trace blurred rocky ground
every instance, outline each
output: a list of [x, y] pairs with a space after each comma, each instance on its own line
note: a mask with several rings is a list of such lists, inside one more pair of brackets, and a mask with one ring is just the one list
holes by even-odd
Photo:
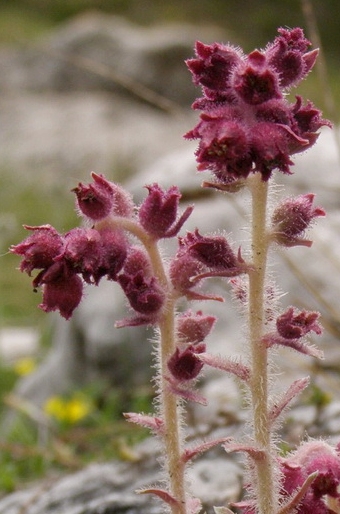
[[184, 60], [192, 55], [194, 42], [197, 37], [211, 40], [219, 36], [219, 30], [176, 25], [162, 26], [147, 29], [132, 25], [123, 19], [97, 13], [87, 13], [66, 23], [45, 39], [25, 48], [5, 48], [0, 51], [0, 124], [0, 151], [2, 166], [6, 165], [27, 180], [60, 181], [72, 174], [72, 181], [93, 169], [106, 173], [113, 173], [121, 170], [131, 173], [152, 162], [165, 151], [180, 145], [182, 132], [191, 124], [187, 119], [188, 108], [195, 94]]
[[[80, 180], [88, 180], [90, 170], [124, 182], [137, 200], [144, 195], [143, 184], [158, 181], [164, 188], [176, 183], [182, 189], [184, 202], [196, 202], [196, 209], [185, 228], [192, 229], [199, 225], [201, 233], [224, 230], [236, 243], [246, 241], [244, 209], [248, 200], [242, 195], [233, 197], [201, 192], [201, 177], [195, 173], [194, 144], [183, 141], [182, 134], [192, 127], [197, 115], [190, 111], [190, 104], [196, 94], [183, 61], [193, 54], [193, 41], [198, 38], [208, 43], [221, 37], [217, 29], [177, 25], [140, 28], [119, 18], [91, 13], [79, 17], [65, 24], [44, 40], [26, 48], [0, 50], [0, 158], [3, 166], [13, 174], [13, 180], [24, 181], [41, 190], [58, 185], [58, 189], [70, 189]], [[310, 374], [314, 385], [331, 393], [333, 402], [321, 411], [317, 405], [298, 405], [292, 411], [292, 420], [283, 427], [284, 436], [293, 442], [308, 431], [314, 436], [326, 435], [336, 439], [340, 433], [339, 370], [340, 363], [338, 298], [340, 289], [339, 210], [339, 162], [335, 140], [330, 130], [324, 130], [315, 148], [299, 157], [292, 177], [278, 177], [279, 181], [287, 185], [288, 194], [317, 192], [316, 203], [326, 208], [329, 214], [312, 229], [315, 243], [311, 249], [299, 247], [275, 256], [275, 275], [282, 291], [290, 291], [282, 300], [283, 304], [322, 311], [325, 330], [323, 337], [316, 342], [325, 350], [326, 358], [321, 364], [280, 349], [277, 385], [281, 392], [298, 376]], [[149, 379], [150, 344], [140, 339], [153, 336], [148, 330], [132, 329], [115, 330], [113, 325], [127, 307], [114, 284], [104, 284], [88, 289], [85, 299], [69, 323], [55, 316], [51, 350], [38, 370], [20, 383], [14, 393], [39, 406], [52, 394], [58, 394], [99, 376], [107, 376], [112, 383], [128, 388]], [[145, 497], [130, 494], [135, 488], [159, 478], [153, 462], [157, 451], [150, 442], [141, 447], [139, 464], [123, 463], [92, 467], [74, 476], [11, 495], [0, 501], [0, 513], [55, 514], [143, 513], [159, 512]], [[244, 422], [241, 399], [233, 380], [208, 370], [202, 388], [209, 400], [209, 407], [190, 408], [190, 418], [196, 427], [195, 435], [234, 434]], [[240, 490], [240, 469], [234, 459], [224, 459], [217, 450], [193, 467], [192, 486], [201, 489], [206, 483], [206, 507], [226, 501], [221, 489], [230, 497], [237, 498]], [[231, 302], [222, 305], [198, 304], [192, 307], [219, 314], [220, 319], [209, 343], [212, 353], [242, 354], [243, 345], [242, 323]], [[225, 476], [227, 483], [214, 487], [210, 480]], [[228, 285], [216, 283], [216, 291], [228, 295]], [[279, 186], [275, 195], [282, 194]]]

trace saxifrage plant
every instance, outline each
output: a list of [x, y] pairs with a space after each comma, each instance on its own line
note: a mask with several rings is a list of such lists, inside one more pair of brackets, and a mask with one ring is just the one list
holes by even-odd
[[[308, 385], [308, 377], [295, 380], [279, 399], [272, 400], [271, 354], [273, 347], [283, 346], [316, 358], [322, 358], [322, 352], [308, 342], [309, 334], [322, 334], [318, 313], [290, 307], [280, 311], [278, 295], [267, 267], [268, 253], [282, 247], [309, 246], [313, 243], [306, 238], [306, 230], [326, 211], [314, 205], [314, 192], [285, 198], [273, 208], [269, 208], [268, 197], [273, 186], [275, 173], [292, 174], [292, 156], [315, 145], [320, 127], [331, 125], [312, 103], [297, 96], [294, 103], [288, 102], [287, 93], [304, 79], [315, 64], [319, 50], [309, 50], [310, 44], [300, 28], [290, 29], [280, 28], [277, 37], [263, 49], [244, 54], [241, 49], [218, 43], [207, 45], [197, 41], [195, 57], [186, 62], [196, 84], [202, 88], [203, 96], [195, 101], [193, 108], [201, 111], [199, 123], [184, 137], [199, 140], [196, 155], [199, 171], [210, 170], [212, 178], [202, 184], [220, 193], [236, 194], [242, 189], [248, 190], [251, 199], [250, 226], [250, 250], [235, 249], [230, 240], [222, 235], [201, 234], [198, 228], [183, 235], [178, 235], [193, 209], [192, 205], [179, 212], [181, 194], [176, 185], [165, 191], [157, 184], [146, 185], [148, 196], [137, 206], [123, 187], [93, 172], [90, 185], [79, 184], [74, 190], [78, 209], [85, 223], [63, 235], [50, 225], [25, 228], [32, 233], [22, 242], [10, 249], [22, 258], [20, 269], [29, 274], [39, 270], [33, 281], [33, 289], [43, 288], [43, 300], [40, 307], [47, 312], [57, 310], [68, 320], [82, 299], [84, 286], [98, 283], [104, 278], [116, 282], [122, 288], [131, 307], [131, 314], [116, 323], [117, 327], [153, 325], [156, 335], [156, 413], [125, 413], [128, 420], [149, 428], [163, 441], [163, 463], [167, 487], [151, 487], [140, 492], [154, 494], [162, 499], [167, 510], [174, 514], [196, 514], [202, 510], [201, 499], [192, 497], [186, 476], [187, 466], [194, 457], [220, 443], [227, 452], [244, 452], [247, 457], [245, 498], [235, 505], [245, 514], [330, 514], [340, 511], [340, 447], [333, 448], [327, 442], [308, 440], [288, 456], [282, 457], [278, 448], [277, 421], [291, 401]], [[211, 366], [235, 376], [247, 391], [252, 429], [252, 440], [233, 441], [228, 438], [201, 442], [193, 447], [187, 447], [183, 418], [186, 402], [206, 403], [197, 384], [203, 366]], [[202, 290], [201, 285], [212, 277], [219, 277], [230, 284], [231, 291], [242, 307], [247, 327], [245, 337], [249, 350], [242, 362], [228, 355], [216, 356], [210, 353], [205, 341], [216, 320], [214, 316], [190, 310], [179, 311], [179, 299], [223, 301], [221, 297]], [[159, 249], [160, 240], [178, 237], [178, 249], [175, 255], [164, 258]], [[228, 506], [216, 506], [215, 511], [220, 514], [231, 512]]]

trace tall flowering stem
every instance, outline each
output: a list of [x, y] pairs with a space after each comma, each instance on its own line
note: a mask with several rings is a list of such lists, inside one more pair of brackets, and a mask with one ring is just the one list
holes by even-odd
[[172, 514], [187, 514], [186, 501], [185, 470], [185, 465], [181, 457], [182, 455], [184, 443], [181, 428], [183, 422], [182, 417], [182, 402], [170, 389], [166, 378], [168, 374], [168, 362], [176, 347], [175, 320], [175, 313], [176, 301], [171, 292], [171, 285], [169, 280], [157, 245], [153, 240], [146, 247], [149, 251], [154, 273], [158, 278], [160, 282], [168, 293], [163, 312], [159, 319], [158, 326], [160, 336], [159, 347], [159, 352], [160, 372], [158, 378], [159, 397], [157, 400], [161, 409], [161, 416], [166, 429], [162, 434], [164, 445], [165, 464], [166, 468], [166, 474], [169, 478], [169, 491], [171, 495], [178, 500], [171, 508]]
[[159, 324], [160, 338], [160, 357], [161, 363], [160, 396], [160, 404], [162, 409], [164, 424], [166, 430], [164, 433], [165, 463], [168, 477], [169, 477], [171, 495], [179, 501], [171, 507], [173, 514], [187, 514], [186, 500], [185, 469], [185, 464], [182, 459], [183, 445], [183, 441], [181, 437], [182, 413], [182, 402], [176, 395], [169, 390], [166, 379], [168, 368], [168, 362], [176, 347], [175, 338], [175, 329], [174, 302], [170, 300], [166, 308], [166, 313]]
[[163, 310], [158, 319], [159, 341], [157, 347], [158, 354], [157, 359], [160, 365], [159, 373], [156, 378], [159, 397], [156, 399], [161, 411], [160, 414], [163, 426], [167, 429], [161, 432], [164, 444], [164, 461], [166, 469], [166, 475], [169, 479], [169, 491], [172, 497], [177, 500], [171, 507], [172, 514], [187, 514], [185, 484], [185, 464], [181, 458], [184, 444], [181, 428], [182, 422], [182, 404], [177, 395], [170, 390], [168, 382], [166, 378], [168, 374], [168, 362], [176, 347], [175, 318], [176, 299], [173, 294], [171, 284], [158, 247], [158, 239], [147, 232], [137, 221], [122, 217], [111, 217], [96, 224], [97, 229], [109, 228], [114, 229], [123, 229], [139, 239], [149, 256], [153, 274], [157, 279], [166, 295]]
[[252, 239], [251, 244], [253, 269], [249, 270], [249, 297], [248, 316], [249, 336], [251, 355], [251, 371], [250, 387], [252, 403], [254, 435], [255, 445], [265, 452], [263, 458], [254, 460], [257, 470], [257, 496], [259, 500], [258, 510], [263, 514], [272, 514], [275, 510], [276, 501], [275, 494], [275, 485], [278, 481], [274, 479], [274, 460], [272, 454], [271, 429], [269, 421], [268, 402], [268, 348], [262, 343], [265, 326], [265, 297], [266, 269], [268, 250], [267, 221], [267, 208], [268, 182], [263, 181], [259, 173], [248, 179], [252, 197]]
[[[304, 312], [296, 314], [293, 306], [276, 319], [276, 330], [272, 328], [275, 316], [269, 302], [275, 300], [274, 289], [267, 284], [267, 260], [270, 247], [276, 244], [287, 247], [299, 245], [310, 247], [311, 241], [305, 240], [304, 233], [314, 218], [325, 214], [321, 208], [313, 208], [313, 193], [287, 199], [278, 206], [270, 219], [267, 211], [269, 189], [275, 171], [289, 175], [293, 164], [292, 155], [305, 150], [314, 144], [318, 136], [318, 129], [331, 123], [322, 119], [320, 111], [309, 101], [304, 105], [301, 97], [297, 96], [294, 105], [288, 102], [287, 93], [307, 75], [314, 65], [318, 54], [317, 50], [307, 51], [310, 44], [300, 28], [290, 29], [280, 28], [278, 36], [263, 50], [255, 50], [247, 55], [239, 48], [217, 43], [210, 45], [196, 42], [196, 57], [187, 61], [194, 83], [202, 88], [203, 96], [194, 102], [193, 107], [201, 112], [199, 123], [185, 137], [199, 141], [197, 152], [198, 171], [210, 170], [213, 181], [205, 181], [204, 186], [235, 194], [246, 186], [251, 192], [251, 259], [248, 266], [248, 286], [234, 281], [236, 296], [246, 306], [250, 361], [249, 367], [232, 368], [226, 359], [222, 363], [210, 357], [205, 361], [218, 368], [231, 372], [246, 380], [250, 392], [253, 434], [253, 443], [249, 445], [225, 445], [227, 451], [244, 451], [251, 461], [249, 485], [250, 499], [237, 505], [248, 514], [277, 514], [285, 501], [282, 495], [282, 469], [273, 440], [273, 422], [283, 409], [306, 385], [306, 380], [297, 381], [287, 390], [279, 407], [270, 405], [270, 348], [275, 345], [283, 345], [319, 358], [320, 353], [301, 339], [311, 330], [319, 334], [321, 330], [316, 321], [319, 314]], [[297, 491], [297, 497], [289, 499], [294, 507], [302, 498]]]

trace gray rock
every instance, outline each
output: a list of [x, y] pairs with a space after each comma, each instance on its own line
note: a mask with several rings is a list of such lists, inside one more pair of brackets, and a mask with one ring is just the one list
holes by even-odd
[[171, 24], [146, 28], [135, 25], [120, 17], [92, 12], [88, 12], [73, 19], [56, 30], [48, 37], [36, 44], [23, 49], [5, 49], [0, 52], [0, 88], [1, 92], [26, 91], [37, 92], [56, 91], [61, 92], [98, 90], [111, 91], [131, 95], [139, 99], [148, 95], [144, 87], [160, 95], [171, 105], [171, 101], [187, 106], [194, 98], [195, 90], [190, 81], [183, 61], [193, 54], [193, 45], [198, 36], [204, 40], [221, 37], [221, 32], [215, 27], [198, 27], [181, 24]]
[[165, 141], [168, 149], [176, 148], [181, 137], [188, 129], [188, 107], [195, 94], [190, 75], [183, 60], [193, 55], [193, 43], [199, 37], [208, 41], [220, 37], [220, 32], [215, 28], [175, 24], [146, 28], [131, 24], [122, 18], [91, 12], [78, 17], [59, 27], [49, 36], [23, 48], [0, 48], [0, 157], [3, 168], [15, 173], [26, 185], [38, 180], [42, 189], [72, 184], [66, 179], [69, 175], [79, 180], [93, 170], [122, 177], [136, 172], [162, 155]]
[[[138, 462], [131, 463], [125, 462], [115, 462], [104, 464], [93, 464], [79, 472], [59, 478], [46, 480], [25, 490], [14, 493], [0, 500], [0, 514], [57, 514], [158, 514], [163, 511], [160, 501], [145, 494], [137, 495], [135, 490], [153, 485], [160, 479], [160, 474], [157, 459], [157, 452], [154, 441], [148, 439], [135, 450], [138, 454], [139, 458]], [[241, 490], [241, 468], [234, 459], [227, 457], [222, 457], [220, 452], [209, 452], [209, 459], [200, 459], [190, 468], [189, 475], [193, 495], [200, 494], [207, 513], [211, 513], [213, 505], [222, 504], [226, 502], [227, 497], [235, 500], [239, 498]]]

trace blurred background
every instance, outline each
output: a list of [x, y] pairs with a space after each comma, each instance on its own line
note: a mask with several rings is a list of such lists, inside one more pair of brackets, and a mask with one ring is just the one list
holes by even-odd
[[[16, 270], [20, 260], [7, 252], [9, 245], [19, 243], [27, 235], [21, 225], [52, 224], [63, 233], [79, 223], [70, 191], [80, 180], [85, 181], [93, 170], [115, 180], [127, 181], [137, 173], [144, 171], [167, 152], [183, 148], [182, 134], [191, 128], [196, 116], [191, 113], [190, 105], [196, 94], [183, 60], [192, 56], [194, 41], [198, 39], [208, 43], [216, 40], [242, 46], [247, 52], [274, 39], [278, 26], [302, 27], [315, 46], [323, 45], [319, 67], [299, 88], [298, 93], [310, 98], [336, 125], [340, 106], [340, 19], [339, 0], [273, 2], [266, 0], [0, 0], [0, 327], [0, 397], [9, 403], [8, 394], [20, 377], [33, 371], [50, 347], [53, 329], [47, 316], [38, 309], [41, 295], [32, 293], [31, 279]], [[54, 400], [47, 411], [66, 429], [67, 451], [79, 434], [70, 436], [69, 428], [92, 412], [91, 430], [99, 420], [103, 427], [120, 413], [121, 401], [114, 396], [105, 402], [108, 410], [95, 415], [92, 407], [80, 397]], [[12, 446], [5, 445], [0, 476], [0, 492], [7, 492], [17, 487], [17, 476], [44, 473], [47, 458], [37, 449], [30, 463], [24, 449], [36, 443], [36, 434], [30, 436], [25, 427], [20, 436], [25, 463], [19, 456], [14, 467]], [[72, 452], [67, 459], [57, 452], [52, 454], [57, 463], [76, 467], [82, 464]], [[133, 400], [136, 404], [130, 408], [141, 409], [151, 394], [147, 391]], [[100, 403], [102, 398], [96, 390], [86, 394]], [[90, 449], [86, 459], [99, 454], [96, 447]], [[101, 431], [98, 443], [101, 448]]]

